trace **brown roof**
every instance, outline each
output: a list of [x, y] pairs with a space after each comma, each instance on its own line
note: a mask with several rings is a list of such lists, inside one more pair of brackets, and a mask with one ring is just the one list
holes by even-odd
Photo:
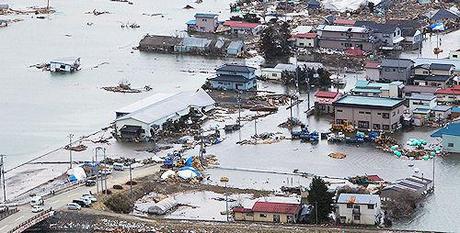
[[263, 202], [257, 201], [254, 205], [252, 209], [253, 212], [271, 213], [290, 214], [297, 214], [300, 210], [300, 204], [287, 203], [271, 202]]

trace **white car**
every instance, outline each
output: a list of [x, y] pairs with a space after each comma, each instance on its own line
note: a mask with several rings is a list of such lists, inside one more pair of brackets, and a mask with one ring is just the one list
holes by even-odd
[[84, 202], [85, 205], [89, 207], [92, 203], [91, 199], [86, 197], [81, 197], [79, 200]]
[[98, 199], [94, 196], [90, 194], [83, 194], [82, 197], [83, 198], [91, 200], [91, 202], [96, 202], [97, 200]]
[[112, 169], [104, 169], [99, 172], [101, 175], [107, 175], [112, 174]]
[[44, 210], [42, 206], [33, 206], [32, 209], [33, 214], [34, 213], [38, 213]]
[[68, 209], [71, 210], [80, 210], [81, 208], [82, 207], [78, 204], [76, 203], [68, 203], [67, 206]]

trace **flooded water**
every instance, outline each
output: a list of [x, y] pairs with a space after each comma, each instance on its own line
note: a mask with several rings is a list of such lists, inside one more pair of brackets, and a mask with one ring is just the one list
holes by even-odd
[[[22, 18], [22, 22], [12, 23], [9, 27], [0, 29], [0, 49], [1, 53], [0, 96], [0, 143], [1, 153], [7, 154], [7, 167], [11, 167], [57, 147], [68, 141], [67, 136], [71, 132], [78, 137], [95, 131], [109, 124], [114, 118], [114, 110], [154, 93], [198, 89], [217, 66], [225, 60], [212, 60], [200, 57], [166, 55], [141, 53], [132, 49], [145, 34], [180, 35], [187, 21], [197, 12], [210, 12], [221, 13], [220, 19], [226, 19], [229, 15], [228, 5], [232, 0], [204, 0], [202, 4], [196, 4], [191, 0], [149, 1], [135, 1], [134, 6], [119, 2], [82, 0], [78, 1], [50, 1], [57, 12], [41, 20], [31, 16], [10, 16], [6, 18]], [[295, 169], [316, 174], [342, 177], [351, 175], [376, 174], [388, 180], [403, 178], [413, 174], [413, 170], [407, 166], [407, 161], [399, 159], [368, 146], [361, 147], [338, 145], [330, 145], [323, 141], [317, 145], [303, 144], [297, 141], [285, 141], [272, 145], [240, 146], [234, 143], [239, 140], [239, 133], [229, 135], [222, 144], [209, 148], [209, 152], [218, 156], [222, 167], [233, 167], [291, 172]], [[455, 231], [460, 229], [460, 220], [455, 216], [460, 205], [452, 201], [460, 194], [460, 188], [457, 180], [460, 176], [460, 157], [451, 157], [436, 159], [436, 190], [411, 221], [398, 223], [394, 227], [444, 231]], [[56, 57], [80, 56], [83, 70], [69, 75], [55, 75], [28, 67], [34, 64], [46, 62]], [[287, 130], [276, 127], [288, 117], [289, 111], [281, 107], [279, 114], [269, 116], [257, 123], [258, 132], [280, 132], [287, 134]], [[135, 89], [149, 84], [154, 90], [146, 93], [136, 94], [120, 94], [100, 90], [104, 86], [114, 86], [123, 80], [128, 80]], [[293, 113], [306, 122], [311, 129], [326, 130], [329, 125], [328, 119], [311, 117], [307, 120], [303, 112], [306, 108], [306, 103], [302, 103]], [[43, 6], [47, 1], [13, 0], [8, 2], [13, 9], [37, 5]], [[431, 161], [416, 161], [415, 164], [427, 177], [431, 177]], [[412, 136], [428, 139], [429, 133], [416, 131], [400, 136], [403, 141]], [[248, 123], [241, 131], [241, 138], [247, 138], [254, 133], [253, 123]], [[334, 151], [344, 151], [348, 156], [343, 160], [333, 160], [326, 155]], [[226, 172], [222, 173], [233, 179], [255, 176], [249, 173]], [[140, 24], [139, 29], [124, 29], [119, 26], [127, 22]], [[281, 92], [287, 89], [281, 86], [260, 84], [262, 88], [274, 89]], [[112, 12], [98, 16], [84, 13], [94, 10]], [[360, 75], [349, 77], [349, 84], [353, 83]], [[147, 16], [142, 14], [161, 13], [165, 16]], [[194, 6], [193, 10], [182, 9], [187, 4]], [[451, 40], [459, 39], [457, 32]]]

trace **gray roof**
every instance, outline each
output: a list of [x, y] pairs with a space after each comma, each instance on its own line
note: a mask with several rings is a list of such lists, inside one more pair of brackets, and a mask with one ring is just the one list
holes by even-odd
[[381, 66], [382, 67], [390, 67], [405, 68], [410, 67], [414, 65], [414, 63], [412, 60], [408, 59], [382, 59]]
[[430, 65], [430, 69], [438, 70], [442, 70], [447, 71], [451, 69], [452, 67], [456, 67], [454, 65], [450, 64], [433, 63]]
[[205, 38], [187, 37], [185, 37], [180, 44], [181, 46], [194, 47], [203, 48], [207, 48], [210, 44], [213, 41]]
[[251, 73], [255, 72], [256, 69], [255, 68], [243, 65], [231, 64], [224, 64], [224, 65], [220, 67], [217, 69], [215, 70], [218, 72], [222, 71], [227, 72], [232, 72], [247, 73]]
[[212, 81], [216, 81], [231, 82], [245, 83], [251, 81], [251, 80], [244, 77], [245, 76], [237, 75], [219, 75], [217, 76], [208, 80]]
[[434, 10], [427, 13], [424, 15], [428, 18], [435, 21], [447, 19], [458, 19], [459, 17], [460, 16], [450, 10], [442, 9], [437, 9], [439, 10]]
[[410, 97], [409, 98], [409, 99], [414, 100], [425, 100], [427, 101], [435, 99], [437, 97], [433, 94], [419, 94], [415, 93]]
[[240, 50], [244, 45], [243, 41], [237, 40], [239, 41], [231, 41], [227, 48], [228, 49], [233, 49]]
[[338, 198], [337, 203], [344, 203], [349, 204], [347, 203], [364, 204], [375, 204], [380, 203], [380, 198], [378, 195], [368, 194], [363, 194], [345, 193], [341, 193]]
[[394, 24], [384, 23], [382, 23], [382, 24], [371, 21], [356, 21], [355, 26], [364, 27], [373, 30], [374, 32], [385, 33], [393, 33], [396, 29], [398, 26]]
[[436, 87], [427, 86], [411, 85], [407, 85], [405, 86], [404, 86], [402, 91], [405, 93], [414, 93], [412, 92], [419, 93], [436, 93], [434, 92], [440, 88]]
[[427, 58], [414, 58], [415, 66], [418, 66], [424, 64], [430, 64], [434, 63], [441, 64], [451, 64], [455, 66], [454, 70], [455, 69], [458, 72], [460, 72], [460, 60], [458, 59], [445, 59]]
[[418, 75], [414, 77], [414, 80], [434, 81], [435, 82], [446, 82], [450, 80], [451, 78], [450, 76], [446, 75], [428, 75], [426, 76], [422, 75]]
[[214, 18], [218, 16], [217, 14], [209, 13], [196, 13], [195, 16], [195, 18]]
[[443, 112], [445, 112], [451, 109], [452, 107], [453, 106], [443, 105], [437, 105], [431, 109], [434, 111]]

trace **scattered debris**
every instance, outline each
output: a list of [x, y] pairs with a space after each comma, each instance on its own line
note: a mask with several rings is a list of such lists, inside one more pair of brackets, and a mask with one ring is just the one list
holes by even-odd
[[117, 2], [122, 2], [130, 4], [128, 5], [133, 5], [133, 2], [126, 0], [112, 0], [110, 1]]
[[102, 87], [102, 89], [107, 90], [105, 91], [124, 93], [140, 93], [143, 91], [150, 91], [153, 89], [148, 85], [145, 86], [141, 89], [137, 89], [131, 88], [131, 84], [130, 83], [126, 81], [123, 81], [119, 83], [118, 86], [106, 87]]
[[193, 9], [195, 8], [189, 5], [187, 5], [183, 8], [186, 9]]
[[132, 24], [128, 23], [124, 24], [122, 22], [121, 27], [122, 28], [134, 28], [132, 29], [136, 28], [140, 28], [140, 25], [139, 25], [135, 23], [130, 23]]
[[93, 11], [85, 12], [85, 14], [92, 14], [96, 16], [98, 16], [104, 14], [112, 14], [108, 11], [97, 11], [95, 8]]
[[79, 152], [83, 151], [87, 149], [87, 146], [82, 144], [80, 144], [76, 146], [69, 147], [69, 145], [65, 146], [64, 149], [74, 151]]
[[165, 16], [161, 13], [154, 13], [150, 14], [146, 13], [144, 13], [141, 15], [153, 17], [155, 16], [159, 16], [163, 17]]
[[328, 155], [328, 156], [335, 159], [344, 159], [346, 156], [346, 154], [341, 152], [333, 152]]

